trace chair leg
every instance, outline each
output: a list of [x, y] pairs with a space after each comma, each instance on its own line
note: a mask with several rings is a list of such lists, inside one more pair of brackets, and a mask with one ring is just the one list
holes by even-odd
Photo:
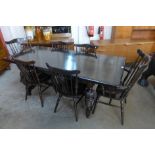
[[75, 115], [76, 123], [78, 120], [77, 107], [77, 102], [74, 102], [74, 107]]
[[42, 87], [38, 86], [39, 97], [41, 102], [41, 107], [45, 107], [44, 106], [42, 94], [41, 88]]
[[78, 100], [76, 103], [74, 100], [74, 105], [75, 117], [76, 121], [78, 121], [78, 117], [77, 108], [78, 103], [80, 102], [84, 95], [82, 95]]
[[92, 109], [92, 113], [93, 115], [96, 109], [97, 104], [99, 97], [100, 96], [97, 96], [95, 101], [94, 104], [93, 108]]
[[112, 100], [112, 98], [110, 98], [109, 102], [109, 106], [111, 104]]
[[26, 85], [26, 91], [25, 98], [25, 102], [27, 100], [28, 92], [28, 87]]
[[123, 126], [124, 122], [124, 104], [122, 100], [120, 101], [121, 113], [121, 123]]
[[55, 114], [60, 100], [62, 96], [62, 95], [59, 94], [59, 96], [57, 100], [56, 105], [54, 110]]
[[124, 102], [127, 103], [127, 99], [125, 98]]
[[25, 98], [25, 102], [27, 99], [27, 95], [28, 97], [27, 89], [26, 91]]

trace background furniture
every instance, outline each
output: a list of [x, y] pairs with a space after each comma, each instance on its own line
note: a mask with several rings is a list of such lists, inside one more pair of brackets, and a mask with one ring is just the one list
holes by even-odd
[[[54, 39], [53, 39], [49, 41], [43, 41], [45, 40], [38, 41], [36, 40], [30, 41], [31, 46], [39, 46], [48, 47], [52, 47], [52, 43], [59, 42], [63, 42], [67, 44], [68, 48], [68, 49], [73, 50], [74, 48], [74, 40], [71, 38], [66, 39], [68, 38], [56, 38]], [[25, 41], [27, 42], [23, 42], [22, 45], [25, 45], [29, 42]]]
[[96, 49], [99, 47], [89, 44], [74, 44], [74, 47], [76, 51], [76, 53], [81, 53], [82, 54], [96, 56]]
[[[10, 56], [9, 55], [9, 54], [6, 47], [5, 42], [2, 35], [1, 30], [0, 31], [0, 59], [2, 59]], [[0, 73], [2, 73], [2, 71], [3, 71], [9, 67], [9, 63], [4, 61], [0, 60]]]
[[27, 44], [22, 45], [22, 43], [26, 40], [23, 38], [15, 38], [17, 39], [13, 39], [9, 41], [7, 41], [5, 42], [9, 51], [11, 52], [12, 56], [14, 56], [14, 57], [19, 55], [22, 54], [24, 53], [22, 52], [26, 52], [31, 51], [33, 50], [29, 41], [27, 41]]
[[54, 41], [56, 42], [51, 42], [52, 51], [69, 51], [70, 49], [70, 43], [65, 42], [61, 41]]
[[155, 51], [155, 26], [113, 26], [111, 39], [109, 40], [95, 40], [90, 42], [96, 46], [99, 46], [98, 50], [97, 48], [97, 53], [102, 54], [110, 55], [115, 56], [122, 56], [126, 57], [126, 62], [129, 63], [134, 62], [137, 56], [136, 52], [138, 48], [139, 49], [143, 50], [146, 53], [150, 53]]
[[[25, 30], [27, 35], [27, 38], [29, 38], [29, 40], [32, 46], [42, 46], [51, 47], [53, 42], [63, 42], [67, 44], [69, 48], [70, 49], [74, 50], [74, 40], [70, 37], [72, 37], [71, 30], [71, 26], [40, 26], [25, 26]], [[29, 37], [30, 31], [32, 35], [33, 33], [34, 35]], [[22, 44], [24, 45], [28, 42], [26, 42]]]

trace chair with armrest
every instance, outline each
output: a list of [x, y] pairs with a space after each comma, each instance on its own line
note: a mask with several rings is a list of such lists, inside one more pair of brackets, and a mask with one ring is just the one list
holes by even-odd
[[56, 92], [59, 94], [54, 111], [55, 113], [57, 110], [58, 105], [60, 101], [60, 100], [63, 96], [66, 97], [73, 99], [74, 107], [75, 117], [76, 121], [78, 121], [78, 117], [77, 106], [78, 104], [84, 96], [85, 94], [86, 85], [81, 83], [79, 83], [78, 76], [78, 74], [81, 72], [78, 70], [73, 70], [67, 71], [69, 70], [64, 70], [56, 68], [55, 68], [51, 66], [47, 63], [46, 64], [47, 66], [51, 75], [51, 80], [53, 84], [53, 86]]
[[[126, 99], [131, 89], [137, 81], [143, 72], [147, 67], [149, 63], [150, 59], [149, 56], [138, 52], [138, 55], [142, 58], [137, 61], [137, 65], [134, 65], [134, 66], [127, 76], [126, 75], [120, 86], [98, 85], [97, 90], [96, 88], [97, 94], [97, 96], [96, 101], [93, 108], [93, 113], [94, 113], [96, 108], [97, 102], [98, 102], [112, 106], [120, 107], [121, 113], [121, 123], [123, 126], [124, 122], [124, 102], [126, 102]], [[101, 96], [109, 98], [109, 103], [106, 103], [98, 101]], [[120, 102], [120, 106], [118, 106], [111, 104], [111, 103], [113, 99], [115, 100], [119, 100]]]
[[36, 61], [23, 61], [13, 58], [10, 59], [6, 58], [3, 60], [10, 63], [12, 63], [16, 64], [20, 71], [21, 81], [25, 86], [26, 92], [25, 96], [25, 100], [27, 100], [27, 96], [30, 95], [31, 95], [31, 90], [36, 87], [38, 87], [38, 91], [42, 107], [44, 106], [43, 102], [43, 98], [42, 95], [45, 90], [50, 86], [51, 86], [50, 79], [50, 75], [47, 74], [34, 66], [35, 62]]

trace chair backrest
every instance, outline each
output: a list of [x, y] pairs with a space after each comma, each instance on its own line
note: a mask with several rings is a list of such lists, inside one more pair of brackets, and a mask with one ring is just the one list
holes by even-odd
[[68, 43], [61, 41], [55, 41], [51, 43], [52, 51], [68, 51], [69, 50], [69, 46]]
[[78, 53], [82, 53], [88, 55], [95, 55], [96, 57], [96, 50], [98, 47], [99, 46], [95, 46], [90, 44], [74, 44], [74, 46], [77, 54]]
[[6, 47], [9, 47], [8, 50], [11, 51], [14, 56], [21, 52], [21, 47], [17, 38], [15, 39], [13, 39], [9, 41], [4, 42], [7, 44], [5, 45], [9, 45]]
[[73, 97], [77, 95], [78, 87], [78, 74], [81, 72], [78, 70], [71, 70], [71, 71], [59, 69], [51, 66], [47, 63], [46, 64], [47, 66], [51, 75], [51, 78], [55, 91], [65, 96], [68, 96]]
[[30, 50], [28, 51], [32, 50], [31, 45], [29, 42], [29, 40], [26, 45], [22, 45], [22, 43], [26, 40], [23, 38], [15, 38], [17, 39], [13, 39], [9, 41], [4, 42], [9, 46], [7, 46], [9, 51], [10, 51], [13, 56], [14, 57], [19, 55], [25, 51], [28, 50]]
[[16, 64], [20, 71], [21, 79], [21, 80], [25, 85], [29, 84], [33, 84], [33, 85], [41, 83], [39, 81], [39, 80], [36, 70], [35, 65], [34, 67], [35, 61], [22, 61], [17, 59], [13, 59], [14, 63]]
[[124, 98], [125, 97], [129, 94], [128, 93], [130, 90], [134, 85], [140, 77], [143, 72], [148, 66], [150, 61], [150, 56], [148, 55], [143, 54], [145, 53], [139, 53], [142, 58], [142, 59], [137, 62], [137, 66], [136, 64], [133, 70], [131, 70], [131, 71], [127, 77], [123, 84], [123, 86], [127, 87], [126, 88], [123, 92], [121, 96], [122, 97]]
[[127, 73], [122, 82], [122, 85], [126, 85], [125, 84], [132, 76], [136, 71], [138, 68], [139, 64], [141, 64], [145, 62], [145, 59], [144, 58], [146, 57], [142, 50], [138, 49], [137, 52], [137, 56], [138, 54], [136, 61], [130, 65], [129, 70], [127, 70]]

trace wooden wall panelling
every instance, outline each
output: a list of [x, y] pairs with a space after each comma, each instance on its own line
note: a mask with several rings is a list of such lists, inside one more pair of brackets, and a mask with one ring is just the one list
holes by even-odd
[[154, 30], [155, 28], [155, 26], [133, 26], [133, 30]]
[[131, 43], [127, 44], [129, 43], [126, 44], [127, 48], [127, 61], [130, 62], [134, 62], [136, 59], [138, 55], [137, 54], [137, 49], [140, 49], [146, 53], [151, 53], [149, 51], [151, 48], [151, 44], [145, 43], [141, 43], [143, 42], [139, 43], [136, 43], [132, 44], [134, 43], [129, 44]]
[[155, 45], [154, 43], [151, 47], [151, 52], [155, 52]]
[[155, 30], [139, 30], [141, 31], [137, 30], [135, 30], [132, 32], [132, 36], [131, 39], [136, 39], [149, 40], [155, 40]]
[[114, 45], [112, 44], [107, 45], [99, 46], [99, 47], [96, 52], [99, 54], [103, 54], [112, 56], [114, 53]]
[[127, 58], [127, 46], [124, 44], [115, 44], [114, 49], [114, 55], [118, 56], [122, 56]]
[[121, 39], [130, 39], [131, 38], [132, 30], [132, 26], [113, 26], [112, 31], [112, 39], [111, 37], [112, 40]]

